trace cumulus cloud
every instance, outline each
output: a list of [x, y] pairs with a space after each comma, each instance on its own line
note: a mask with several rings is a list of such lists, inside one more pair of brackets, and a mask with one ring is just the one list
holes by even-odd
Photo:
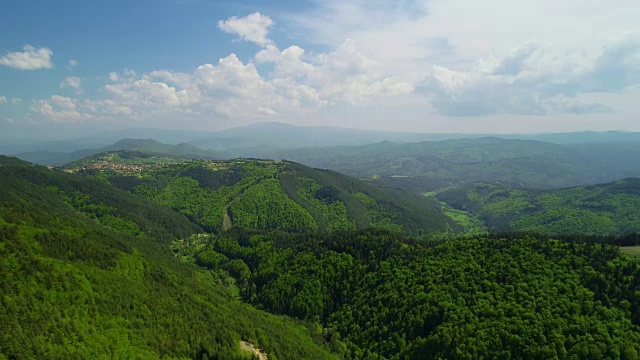
[[8, 53], [4, 56], [0, 57], [0, 65], [2, 65], [21, 70], [33, 70], [53, 67], [51, 60], [53, 53], [49, 48], [36, 48], [30, 45], [25, 45], [23, 48], [23, 52], [12, 52]]
[[606, 92], [619, 91], [628, 87], [640, 84], [640, 32], [626, 33], [619, 37], [608, 42], [605, 47], [602, 53], [585, 72], [582, 76], [583, 91], [596, 92]]
[[8, 101], [6, 97], [4, 96], [0, 96], [0, 104], [6, 103]]
[[542, 115], [548, 114], [567, 113], [580, 114], [611, 111], [607, 106], [596, 103], [583, 103], [578, 99], [581, 94], [597, 92], [619, 92], [640, 84], [638, 69], [640, 69], [640, 33], [630, 33], [609, 43], [600, 54], [591, 58], [567, 56], [560, 58], [546, 52], [540, 45], [531, 43], [517, 49], [502, 59], [492, 59], [481, 61], [479, 65], [468, 71], [462, 71], [436, 66], [417, 87], [429, 97], [434, 108], [443, 115], [454, 116], [477, 116], [495, 114]]
[[205, 64], [198, 67], [191, 73], [183, 73], [164, 70], [150, 72], [138, 77], [125, 78], [113, 73], [110, 79], [116, 83], [104, 86], [105, 92], [110, 95], [110, 101], [132, 109], [132, 117], [141, 117], [145, 114], [206, 114], [214, 112], [224, 116], [236, 118], [248, 118], [289, 114], [313, 114], [326, 106], [337, 103], [344, 103], [361, 106], [377, 96], [391, 96], [412, 92], [412, 85], [393, 79], [378, 71], [376, 64], [357, 51], [354, 42], [348, 41], [333, 52], [306, 56], [305, 50], [295, 45], [281, 51], [273, 44], [269, 44], [254, 57], [257, 63], [274, 63], [273, 71], [270, 77], [262, 76], [254, 63], [244, 63], [234, 53], [221, 59], [215, 64]]
[[[411, 38], [410, 41], [423, 41], [418, 47], [422, 52], [406, 55], [404, 46], [390, 48], [399, 54], [377, 56], [371, 52], [369, 35], [356, 34], [356, 39], [346, 39], [327, 52], [313, 53], [295, 45], [281, 49], [267, 36], [274, 20], [258, 12], [242, 18], [233, 17], [218, 23], [221, 30], [238, 35], [240, 39], [258, 44], [262, 47], [249, 61], [243, 61], [233, 53], [212, 63], [206, 63], [188, 72], [157, 70], [140, 74], [128, 69], [110, 73], [99, 98], [83, 100], [54, 97], [37, 102], [31, 109], [35, 114], [52, 117], [56, 121], [118, 120], [139, 121], [158, 119], [195, 119], [226, 118], [243, 121], [268, 117], [289, 118], [318, 114], [323, 109], [338, 105], [346, 105], [363, 108], [396, 97], [421, 105], [426, 113], [435, 111], [444, 116], [477, 116], [499, 114], [533, 115], [598, 113], [612, 111], [607, 105], [585, 100], [583, 95], [596, 92], [621, 92], [640, 85], [637, 71], [640, 67], [640, 39], [637, 34], [630, 33], [611, 41], [597, 53], [582, 51], [555, 52], [546, 42], [525, 41], [516, 49], [478, 58], [472, 63], [463, 62], [436, 64], [428, 54], [457, 54], [457, 49], [448, 37], [437, 34]], [[405, 25], [393, 25], [398, 29], [418, 29], [423, 16], [414, 17], [401, 15]], [[81, 79], [68, 76], [60, 86], [81, 90]], [[383, 18], [396, 17], [374, 8], [366, 14]], [[351, 25], [358, 27], [368, 19], [362, 18]], [[398, 37], [386, 38], [380, 40], [384, 44]], [[343, 10], [339, 2], [331, 3]]]
[[257, 54], [255, 58], [258, 63], [275, 63], [274, 76], [275, 82], [286, 82], [290, 84], [297, 84], [317, 93], [317, 97], [324, 101], [339, 102], [346, 102], [353, 105], [361, 106], [365, 105], [373, 98], [380, 95], [388, 95], [392, 96], [409, 93], [413, 91], [411, 84], [397, 80], [383, 72], [377, 63], [361, 53], [357, 51], [354, 41], [347, 40], [333, 52], [319, 54], [311, 56], [305, 56], [305, 50], [297, 46], [292, 46], [282, 51], [271, 45]]
[[[216, 114], [235, 119], [253, 119], [282, 115], [289, 116], [314, 114], [324, 107], [340, 103], [363, 106], [376, 97], [410, 93], [413, 88], [410, 84], [397, 80], [381, 71], [376, 63], [357, 51], [354, 41], [347, 41], [333, 52], [308, 55], [302, 47], [292, 46], [280, 51], [275, 44], [269, 44], [254, 57], [255, 63], [273, 63], [273, 71], [269, 76], [261, 75], [254, 63], [241, 61], [235, 53], [220, 59], [217, 63], [198, 66], [193, 72], [186, 73], [167, 70], [157, 70], [139, 75], [130, 70], [109, 73], [108, 83], [102, 88], [105, 98], [81, 101], [57, 96], [39, 102], [31, 110], [40, 115], [49, 115], [59, 122], [66, 117], [70, 121], [86, 120], [89, 113], [95, 119], [115, 119], [140, 120], [164, 117], [175, 117], [204, 116]], [[63, 87], [80, 88], [81, 82], [79, 78], [69, 77], [62, 82]]]
[[53, 95], [50, 99], [46, 99], [37, 101], [30, 106], [31, 116], [40, 117], [47, 120], [64, 123], [83, 123], [87, 121], [98, 119], [92, 114], [78, 111], [77, 100], [57, 95]]
[[22, 100], [19, 98], [12, 98], [11, 101], [12, 104], [15, 105], [19, 104]]
[[226, 20], [222, 20], [218, 22], [218, 28], [227, 33], [238, 35], [240, 39], [257, 44], [261, 46], [265, 46], [272, 43], [272, 40], [268, 38], [269, 28], [274, 25], [274, 21], [268, 16], [257, 12], [241, 18], [234, 16]]
[[51, 95], [51, 103], [52, 103], [61, 108], [67, 110], [75, 110], [76, 106], [74, 100], [70, 98], [57, 95], [53, 95], [52, 97]]
[[60, 84], [61, 89], [62, 88], [70, 88], [75, 89], [76, 94], [77, 93], [82, 93], [82, 90], [81, 85], [82, 81], [79, 77], [75, 77], [71, 76], [70, 77], [66, 77]]
[[174, 107], [189, 103], [189, 97], [186, 90], [178, 91], [175, 87], [171, 87], [162, 82], [153, 82], [143, 79], [123, 83], [106, 85], [104, 89], [111, 94], [116, 101], [125, 105], [152, 106], [161, 106]]
[[70, 59], [68, 62], [69, 66], [72, 67], [72, 68], [77, 66], [78, 65], [78, 61], [74, 59]]

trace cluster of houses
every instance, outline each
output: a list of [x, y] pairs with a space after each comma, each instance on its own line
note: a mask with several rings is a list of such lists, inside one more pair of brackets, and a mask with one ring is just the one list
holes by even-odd
[[127, 164], [120, 164], [104, 162], [99, 162], [87, 165], [81, 168], [68, 169], [64, 169], [65, 172], [72, 173], [78, 172], [78, 171], [91, 169], [98, 170], [103, 170], [107, 169], [114, 170], [119, 170], [129, 172], [139, 172], [150, 167], [149, 165]]

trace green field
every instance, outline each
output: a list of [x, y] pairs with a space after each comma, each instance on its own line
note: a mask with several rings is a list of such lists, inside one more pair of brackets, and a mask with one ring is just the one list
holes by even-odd
[[640, 246], [628, 246], [624, 247], [620, 247], [620, 252], [623, 254], [629, 255], [634, 258], [640, 259]]

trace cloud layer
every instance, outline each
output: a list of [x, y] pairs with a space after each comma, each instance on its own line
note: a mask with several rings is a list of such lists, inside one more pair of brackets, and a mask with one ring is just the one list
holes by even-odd
[[[219, 23], [222, 30], [236, 33], [243, 39], [264, 46], [249, 63], [242, 62], [236, 54], [231, 54], [214, 64], [209, 63], [198, 66], [192, 73], [184, 73], [167, 70], [154, 71], [139, 75], [129, 69], [108, 74], [109, 83], [102, 87], [104, 98], [84, 101], [56, 96], [35, 103], [31, 108], [34, 118], [48, 117], [56, 121], [63, 121], [67, 116], [70, 122], [92, 121], [108, 119], [141, 120], [177, 116], [183, 118], [202, 117], [214, 115], [238, 119], [259, 119], [272, 116], [288, 116], [313, 115], [325, 107], [343, 103], [355, 106], [365, 106], [375, 97], [394, 96], [413, 92], [412, 84], [398, 80], [382, 71], [377, 63], [357, 51], [354, 41], [347, 40], [333, 52], [307, 55], [303, 48], [294, 45], [281, 51], [268, 36], [268, 29], [273, 23], [269, 17], [255, 13], [243, 18], [234, 17]], [[67, 77], [61, 82], [60, 87], [81, 90], [81, 78]], [[271, 64], [274, 70], [267, 76], [260, 74], [257, 65]]]
[[[346, 1], [332, 0], [320, 3], [319, 11], [281, 18], [306, 30], [308, 36], [323, 47], [307, 50], [301, 44], [280, 48], [270, 34], [276, 22], [269, 16], [256, 12], [243, 17], [233, 17], [217, 22], [219, 30], [260, 46], [253, 56], [239, 56], [234, 53], [186, 72], [179, 72], [168, 69], [138, 73], [128, 69], [107, 74], [95, 98], [70, 98], [57, 95], [32, 102], [29, 115], [32, 119], [75, 123], [97, 121], [152, 121], [159, 119], [206, 121], [213, 119], [230, 119], [241, 123], [271, 119], [296, 119], [313, 117], [332, 109], [363, 109], [385, 103], [413, 106], [413, 120], [432, 116], [455, 117], [512, 115], [529, 116], [592, 114], [617, 111], [616, 107], [605, 101], [594, 100], [593, 94], [625, 94], [640, 90], [640, 32], [627, 32], [589, 42], [590, 46], [570, 46], [563, 34], [557, 34], [557, 43], [543, 37], [532, 40], [531, 29], [502, 33], [507, 40], [500, 46], [490, 43], [477, 44], [485, 40], [468, 29], [486, 32], [481, 35], [492, 38], [501, 28], [488, 23], [485, 31], [477, 24], [486, 22], [459, 15], [470, 22], [462, 30], [445, 21], [445, 14], [463, 7], [463, 0], [383, 2], [358, 0]], [[52, 50], [25, 45], [24, 52], [10, 53], [0, 59], [0, 64], [22, 69], [51, 68]], [[60, 87], [72, 89], [77, 96], [83, 92], [81, 78], [70, 76], [61, 80]], [[490, 0], [494, 7], [500, 5], [516, 19], [523, 16], [523, 9], [504, 0]], [[585, 17], [593, 20], [603, 5], [597, 0]], [[538, 5], [531, 5], [532, 16], [544, 14]], [[550, 26], [561, 27], [557, 19], [549, 19]], [[479, 14], [489, 10], [470, 4]], [[541, 0], [549, 6], [551, 0]]]
[[52, 68], [53, 66], [51, 59], [53, 52], [47, 48], [36, 48], [30, 45], [25, 45], [23, 48], [23, 52], [11, 52], [0, 58], [0, 65], [2, 65], [21, 70], [32, 70], [48, 68]]
[[584, 103], [577, 99], [582, 94], [601, 92], [618, 92], [627, 90], [640, 83], [640, 33], [629, 33], [609, 42], [600, 54], [591, 58], [584, 56], [567, 56], [560, 58], [548, 53], [540, 44], [531, 43], [513, 50], [511, 54], [501, 59], [487, 59], [470, 71], [458, 71], [434, 65], [433, 71], [425, 77], [418, 87], [429, 98], [432, 105], [439, 113], [449, 116], [476, 116], [494, 114], [540, 115], [566, 113], [580, 114], [612, 111], [607, 106], [597, 103]]

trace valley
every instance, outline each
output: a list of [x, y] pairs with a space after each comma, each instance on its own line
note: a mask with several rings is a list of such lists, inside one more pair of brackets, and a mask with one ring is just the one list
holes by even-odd
[[[558, 145], [516, 140], [469, 139], [424, 144], [379, 144], [350, 148], [321, 149], [324, 157], [342, 161], [322, 165], [361, 175], [357, 178], [287, 160], [264, 160], [253, 158], [211, 159], [156, 142], [130, 140], [62, 166], [38, 166], [14, 158], [0, 157], [0, 224], [5, 315], [0, 318], [13, 335], [0, 337], [0, 353], [23, 359], [46, 354], [151, 358], [161, 355], [171, 358], [380, 359], [464, 358], [463, 354], [492, 358], [637, 358], [640, 351], [640, 266], [637, 249], [640, 218], [639, 180], [631, 177], [604, 184], [588, 185], [599, 177], [581, 178], [585, 185], [559, 188], [591, 170], [581, 156]], [[551, 157], [558, 159], [557, 167], [573, 170], [555, 174], [553, 168], [534, 168], [536, 163], [548, 165]], [[305, 162], [316, 163], [321, 158], [305, 157], [317, 150], [309, 148], [297, 153]], [[65, 326], [45, 319], [41, 327], [23, 326], [45, 318], [66, 320]], [[78, 338], [77, 344], [65, 343], [67, 337]], [[398, 163], [394, 153], [406, 156]]]
[[0, 360], [640, 360], [640, 28], [639, 0], [596, 1], [334, 0], [279, 1], [149, 0], [70, 1], [2, 1], [0, 20]]

